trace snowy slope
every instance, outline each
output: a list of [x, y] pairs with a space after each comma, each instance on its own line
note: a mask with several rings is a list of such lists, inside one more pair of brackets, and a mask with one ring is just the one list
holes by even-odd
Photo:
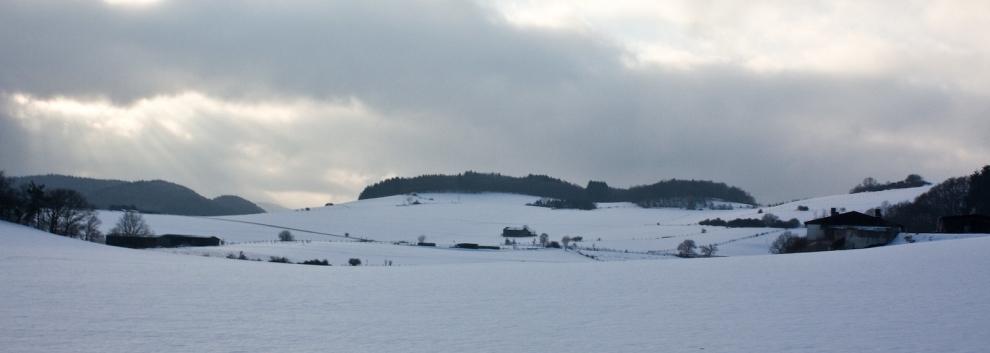
[[699, 352], [890, 352], [984, 352], [990, 319], [990, 238], [985, 237], [838, 252], [663, 261], [547, 263], [520, 262], [396, 267], [324, 267], [231, 260], [108, 247], [56, 236], [0, 221], [0, 352], [227, 352], [268, 351], [323, 352], [385, 351], [416, 352]]
[[[664, 258], [686, 239], [693, 239], [698, 245], [718, 244], [721, 256], [762, 255], [767, 253], [769, 245], [783, 229], [702, 227], [696, 223], [705, 219], [759, 218], [770, 212], [785, 220], [795, 218], [807, 222], [831, 208], [864, 211], [878, 207], [884, 202], [895, 203], [912, 199], [931, 187], [916, 188], [824, 197], [799, 201], [762, 209], [742, 208], [723, 210], [644, 209], [628, 203], [600, 204], [596, 211], [556, 210], [525, 205], [536, 200], [533, 196], [506, 194], [432, 194], [406, 195], [364, 200], [300, 211], [225, 217], [191, 217], [160, 215], [144, 215], [153, 230], [160, 234], [167, 233], [216, 236], [236, 245], [210, 249], [186, 249], [169, 251], [218, 256], [244, 251], [253, 258], [267, 259], [271, 256], [285, 256], [294, 262], [325, 258], [332, 263], [343, 263], [353, 256], [374, 264], [390, 261], [397, 265], [500, 261], [537, 261], [549, 255], [507, 250], [494, 254], [482, 252], [466, 257], [463, 251], [441, 251], [405, 246], [387, 245], [382, 243], [414, 242], [420, 234], [443, 248], [459, 243], [473, 243], [492, 246], [505, 244], [501, 232], [504, 227], [528, 225], [540, 233], [547, 233], [553, 241], [565, 236], [585, 238], [578, 244], [582, 252], [603, 260], [618, 260]], [[297, 239], [314, 241], [305, 245], [255, 244], [250, 242], [271, 242], [282, 229], [289, 229]], [[104, 230], [109, 230], [120, 216], [119, 212], [101, 212]], [[551, 262], [586, 261], [585, 256], [555, 255]], [[351, 244], [357, 237], [383, 242]], [[535, 238], [520, 238], [516, 242], [531, 244]], [[797, 211], [798, 204], [809, 207], [811, 211]], [[804, 229], [795, 229], [794, 233], [803, 234]]]

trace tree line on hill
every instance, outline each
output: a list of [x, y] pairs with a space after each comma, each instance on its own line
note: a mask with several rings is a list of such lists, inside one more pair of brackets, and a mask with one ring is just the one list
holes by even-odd
[[910, 174], [903, 181], [880, 183], [871, 177], [865, 178], [863, 182], [850, 190], [850, 194], [866, 192], [882, 191], [886, 190], [910, 188], [931, 185], [931, 183], [923, 179], [920, 175], [914, 174]]
[[[81, 192], [71, 189], [60, 188], [46, 189], [46, 185], [33, 182], [15, 188], [14, 178], [8, 178], [4, 171], [0, 170], [0, 220], [27, 226], [58, 235], [94, 242], [104, 242], [105, 238], [100, 229], [102, 223], [94, 207]], [[150, 236], [154, 235], [139, 213], [132, 211], [127, 211], [110, 231], [109, 235], [130, 236]]]
[[954, 215], [975, 214], [990, 215], [990, 164], [968, 176], [951, 178], [933, 187], [928, 191], [916, 197], [913, 201], [900, 203], [892, 205], [886, 203], [882, 206], [884, 219], [904, 226], [907, 232], [935, 232], [939, 217]]
[[648, 185], [635, 186], [628, 189], [614, 188], [601, 181], [591, 181], [584, 187], [544, 175], [528, 175], [524, 177], [514, 177], [493, 173], [480, 173], [470, 171], [457, 175], [425, 175], [409, 178], [398, 177], [390, 178], [366, 187], [359, 196], [358, 200], [414, 193], [433, 192], [453, 192], [476, 193], [490, 192], [522, 194], [541, 197], [566, 203], [584, 205], [588, 202], [633, 202], [645, 207], [664, 206], [682, 207], [712, 199], [747, 204], [756, 204], [755, 199], [742, 189], [711, 181], [671, 179]]
[[719, 226], [731, 228], [761, 228], [765, 227], [776, 228], [783, 228], [787, 229], [800, 227], [801, 223], [798, 219], [794, 218], [785, 222], [775, 215], [767, 213], [760, 219], [755, 219], [751, 218], [743, 219], [738, 218], [727, 221], [717, 218], [712, 220], [708, 219], [699, 222], [698, 225], [713, 226]]
[[76, 190], [58, 188], [46, 190], [45, 185], [38, 185], [33, 182], [16, 188], [12, 179], [5, 176], [5, 172], [0, 170], [0, 220], [25, 225], [54, 234], [94, 241], [102, 241], [102, 234], [99, 229], [101, 222], [93, 208], [82, 194]]

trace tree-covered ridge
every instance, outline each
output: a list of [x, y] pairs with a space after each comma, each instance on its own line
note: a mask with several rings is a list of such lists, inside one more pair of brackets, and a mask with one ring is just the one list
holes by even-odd
[[359, 196], [359, 200], [375, 198], [419, 192], [456, 192], [471, 193], [494, 192], [523, 194], [558, 199], [586, 199], [585, 189], [577, 185], [543, 175], [529, 175], [525, 177], [517, 177], [505, 176], [495, 173], [480, 173], [469, 171], [462, 174], [454, 175], [424, 175], [410, 178], [394, 177], [366, 187]]
[[47, 185], [49, 189], [65, 189], [74, 190], [81, 194], [95, 207], [101, 209], [118, 209], [122, 207], [147, 213], [159, 213], [196, 216], [214, 216], [264, 213], [264, 210], [249, 201], [239, 197], [227, 195], [209, 199], [182, 185], [160, 180], [130, 182], [118, 180], [106, 180], [49, 174], [38, 176], [29, 176], [9, 178], [14, 186], [25, 185], [33, 182], [39, 185]]
[[931, 185], [931, 183], [923, 179], [920, 175], [914, 174], [910, 174], [903, 181], [880, 183], [871, 177], [865, 178], [863, 182], [850, 190], [850, 194], [865, 192], [871, 192], [898, 189], [911, 188]]
[[476, 193], [489, 192], [512, 193], [562, 200], [601, 202], [633, 202], [648, 206], [663, 200], [677, 202], [714, 199], [747, 204], [755, 204], [755, 199], [750, 195], [741, 189], [710, 181], [682, 180], [672, 179], [649, 185], [637, 186], [627, 189], [613, 188], [601, 181], [591, 181], [584, 187], [544, 175], [528, 175], [524, 177], [514, 177], [493, 173], [480, 173], [470, 171], [457, 175], [426, 175], [409, 178], [397, 177], [391, 178], [366, 187], [358, 199], [366, 199], [421, 192], [455, 192]]
[[755, 199], [745, 191], [737, 187], [711, 181], [699, 180], [686, 180], [670, 179], [649, 185], [637, 186], [632, 187], [618, 194], [625, 194], [622, 201], [627, 201], [641, 204], [657, 200], [686, 199], [702, 199], [696, 201], [703, 201], [707, 199], [719, 199], [724, 201], [748, 204], [756, 204]]

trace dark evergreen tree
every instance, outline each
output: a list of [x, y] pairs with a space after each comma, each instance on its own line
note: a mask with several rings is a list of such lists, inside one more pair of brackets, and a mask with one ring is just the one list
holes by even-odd
[[972, 174], [969, 178], [969, 189], [965, 199], [965, 205], [969, 211], [985, 215], [990, 215], [990, 164]]
[[7, 178], [4, 171], [0, 170], [0, 220], [16, 223], [20, 222], [19, 210], [22, 204], [20, 191], [14, 187], [13, 179]]
[[590, 201], [595, 202], [611, 202], [611, 188], [605, 182], [601, 181], [589, 181], [586, 190], [587, 197]]

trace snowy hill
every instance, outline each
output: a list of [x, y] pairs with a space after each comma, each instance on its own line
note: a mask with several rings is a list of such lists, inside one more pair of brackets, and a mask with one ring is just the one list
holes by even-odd
[[44, 186], [49, 190], [61, 188], [75, 190], [84, 195], [88, 202], [102, 209], [129, 207], [133, 206], [144, 212], [149, 212], [182, 215], [236, 215], [262, 213], [266, 212], [254, 203], [237, 196], [225, 195], [209, 199], [182, 185], [160, 180], [130, 182], [126, 181], [97, 179], [50, 174], [46, 175], [27, 176], [12, 178], [13, 185], [25, 185], [32, 182]]
[[[155, 233], [216, 236], [234, 245], [212, 248], [165, 250], [220, 257], [243, 251], [254, 258], [267, 259], [271, 256], [284, 256], [294, 262], [317, 258], [340, 264], [355, 256], [375, 265], [391, 260], [394, 265], [407, 265], [496, 261], [541, 261], [533, 257], [534, 250], [523, 250], [536, 238], [517, 238], [517, 247], [505, 246], [501, 232], [503, 228], [528, 225], [538, 233], [547, 233], [552, 240], [559, 240], [564, 236], [584, 238], [577, 245], [582, 252], [601, 260], [625, 260], [669, 257], [679, 243], [690, 238], [700, 245], [719, 244], [718, 256], [767, 255], [769, 244], [784, 230], [767, 228], [731, 228], [698, 226], [698, 222], [707, 219], [759, 218], [770, 212], [785, 220], [796, 218], [803, 222], [816, 218], [833, 207], [850, 211], [865, 211], [878, 207], [884, 202], [895, 203], [912, 199], [931, 188], [927, 187], [833, 196], [803, 200], [762, 209], [740, 208], [729, 210], [690, 210], [667, 208], [644, 209], [629, 203], [602, 203], [597, 210], [558, 210], [529, 206], [538, 197], [510, 194], [425, 194], [396, 196], [356, 201], [312, 210], [225, 217], [190, 217], [166, 215], [144, 215]], [[446, 249], [457, 243], [472, 243], [491, 246], [503, 245], [502, 251], [473, 251], [466, 258], [463, 250]], [[311, 242], [303, 244], [271, 244], [282, 229], [290, 230], [297, 239]], [[550, 261], [590, 261], [587, 257], [571, 253], [561, 255], [549, 250]], [[104, 230], [109, 230], [120, 216], [119, 212], [101, 212]], [[397, 242], [415, 243], [420, 235], [438, 245], [439, 249], [427, 249]], [[810, 211], [797, 211], [799, 205], [808, 207]], [[355, 243], [359, 238], [375, 242]], [[804, 229], [793, 229], [794, 233], [803, 234]]]
[[[986, 349], [985, 331], [990, 323], [990, 271], [990, 237], [919, 243], [852, 251], [661, 261], [583, 262], [561, 251], [532, 251], [526, 262], [462, 261], [446, 265], [383, 267], [308, 266], [233, 260], [110, 247], [57, 236], [0, 221], [0, 352], [116, 352], [343, 351], [462, 352], [489, 351], [536, 352], [558, 351], [577, 352], [850, 352], [873, 351], [922, 352], [982, 352]], [[348, 217], [332, 216], [336, 212], [370, 216], [387, 207], [404, 210], [361, 232], [385, 231], [391, 222], [430, 229], [449, 223], [433, 236], [454, 238], [458, 225], [466, 234], [490, 217], [475, 213], [473, 219], [446, 219], [439, 214], [422, 224], [407, 218], [439, 210], [417, 206], [399, 206], [382, 201], [378, 204], [355, 203], [349, 208], [293, 213], [294, 218], [266, 219], [281, 222], [309, 220], [296, 226], [333, 231]], [[518, 210], [516, 195], [478, 195], [476, 200], [461, 195], [461, 206], [482, 201], [496, 205], [486, 208], [515, 222], [532, 220], [543, 229], [571, 229], [559, 222], [571, 217], [631, 245], [637, 230], [614, 226], [641, 220], [637, 210], [619, 205], [602, 211], [604, 216]], [[464, 250], [420, 249], [381, 243], [335, 243], [363, 255], [360, 245], [453, 253], [471, 260], [486, 253]], [[225, 222], [212, 219], [151, 217], [158, 228], [179, 227], [182, 221]], [[655, 217], [662, 222], [685, 222], [699, 217], [669, 210]], [[438, 208], [455, 200], [433, 198]], [[340, 227], [357, 227], [357, 219]]]

